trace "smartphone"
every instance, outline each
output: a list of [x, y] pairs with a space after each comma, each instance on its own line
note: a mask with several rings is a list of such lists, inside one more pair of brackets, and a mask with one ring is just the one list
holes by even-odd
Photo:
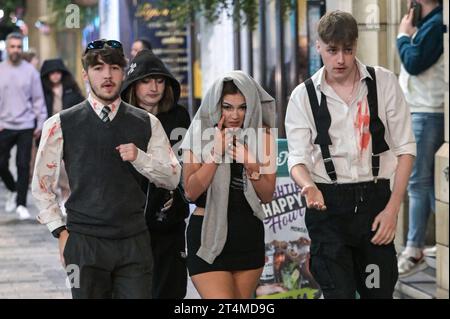
[[409, 10], [412, 9], [413, 9], [413, 18], [412, 22], [413, 26], [417, 26], [422, 17], [421, 16], [422, 7], [420, 3], [419, 4], [416, 0], [412, 0], [411, 3]]

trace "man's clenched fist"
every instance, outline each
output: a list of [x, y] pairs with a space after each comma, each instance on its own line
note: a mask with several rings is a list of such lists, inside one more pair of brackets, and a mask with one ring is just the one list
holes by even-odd
[[137, 157], [138, 151], [137, 147], [132, 143], [128, 143], [130, 144], [123, 144], [116, 147], [116, 150], [119, 151], [121, 157], [123, 161], [127, 161], [131, 162], [135, 161]]

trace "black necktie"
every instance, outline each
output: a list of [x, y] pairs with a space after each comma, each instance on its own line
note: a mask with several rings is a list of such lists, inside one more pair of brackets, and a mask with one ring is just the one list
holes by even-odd
[[109, 115], [109, 114], [111, 111], [110, 107], [106, 106], [104, 106], [101, 112], [100, 116], [101, 120], [105, 123], [109, 123], [110, 122]]

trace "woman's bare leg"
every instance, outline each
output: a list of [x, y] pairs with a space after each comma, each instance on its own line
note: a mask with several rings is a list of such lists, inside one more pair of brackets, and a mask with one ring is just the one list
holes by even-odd
[[236, 298], [234, 292], [234, 280], [233, 276], [231, 272], [221, 271], [213, 271], [192, 276], [191, 278], [194, 285], [200, 295], [204, 299], [231, 299]]
[[259, 280], [263, 270], [262, 266], [261, 268], [249, 270], [233, 272], [235, 295], [235, 299], [248, 299], [253, 297], [255, 293]]

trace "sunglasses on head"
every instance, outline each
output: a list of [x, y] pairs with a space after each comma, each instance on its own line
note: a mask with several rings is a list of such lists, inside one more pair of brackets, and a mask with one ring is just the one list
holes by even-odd
[[122, 45], [119, 41], [115, 40], [96, 40], [89, 43], [86, 48], [85, 53], [85, 55], [88, 51], [96, 49], [100, 49], [104, 48], [105, 44], [110, 47], [116, 49], [121, 49], [122, 51]]

